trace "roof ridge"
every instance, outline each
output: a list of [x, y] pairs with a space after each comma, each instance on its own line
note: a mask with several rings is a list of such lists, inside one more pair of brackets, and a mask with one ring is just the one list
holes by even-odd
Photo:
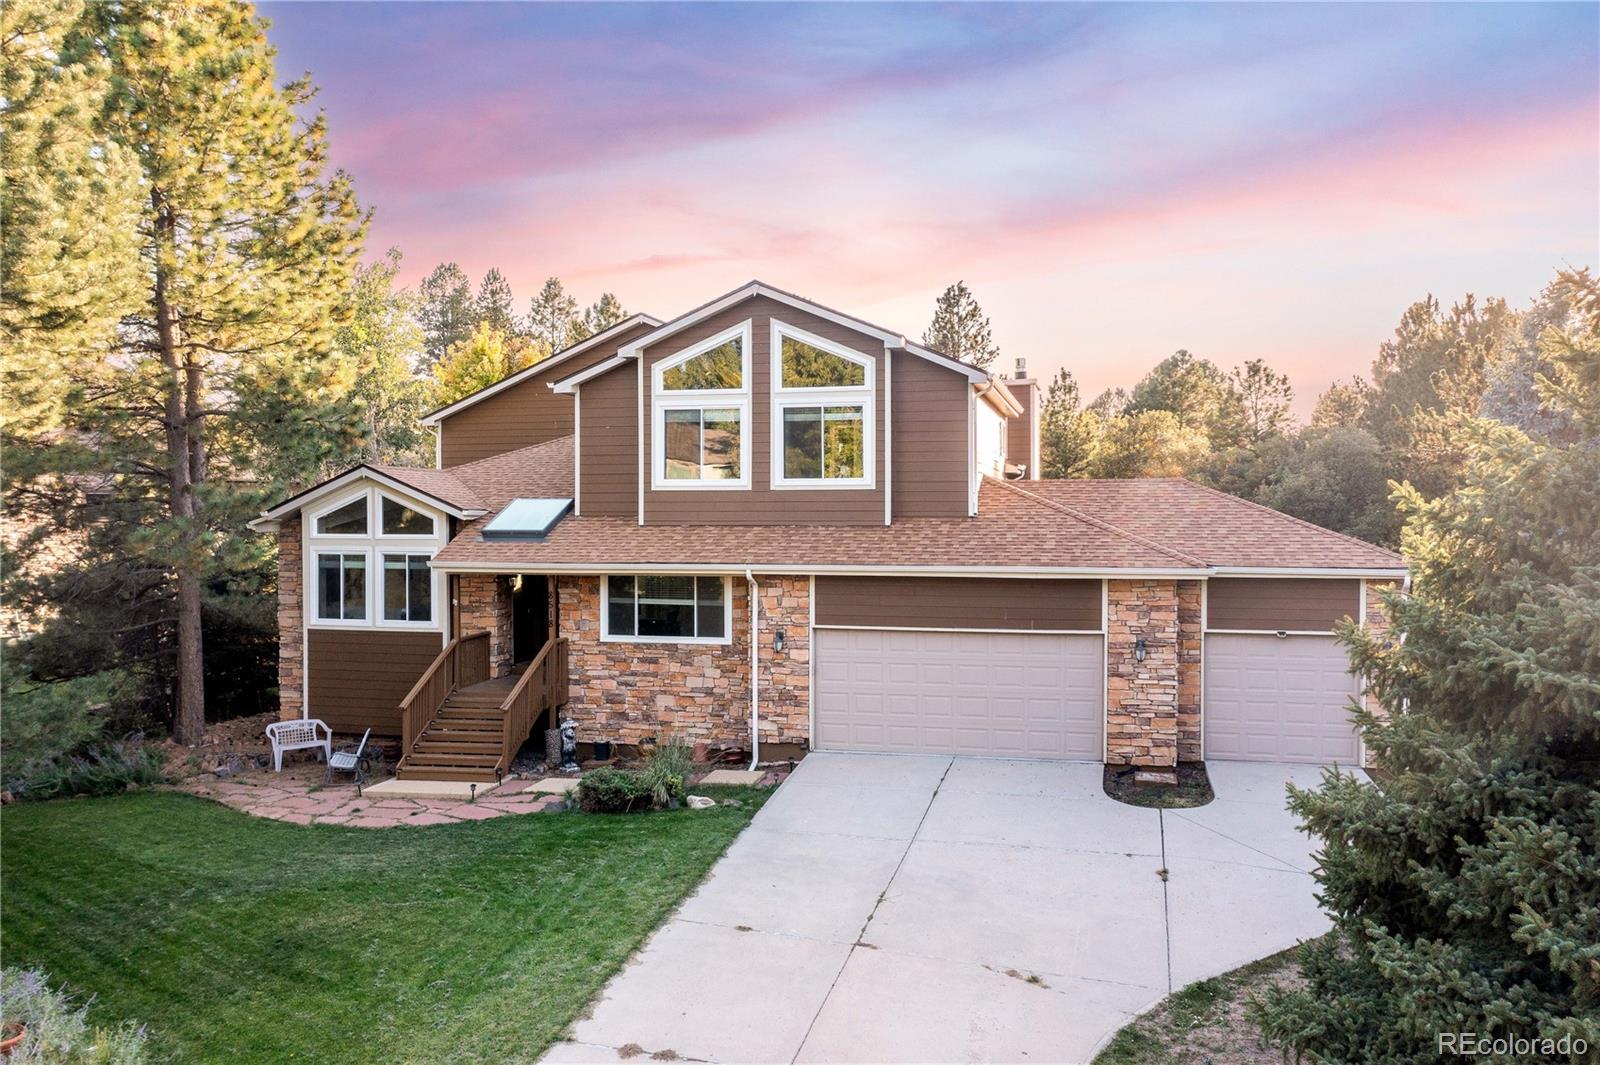
[[1093, 526], [1112, 533], [1191, 565], [1208, 568], [1208, 563], [1196, 557], [1140, 536], [1104, 520], [1082, 512], [1072, 507], [1027, 491], [1015, 482], [992, 478], [988, 478], [1026, 498], [1048, 508], [1053, 509]]
[[1185, 477], [1171, 479], [1192, 487], [1226, 499], [1267, 513], [1279, 518], [1322, 534], [1333, 536], [1367, 549], [1383, 552], [1404, 562], [1404, 556], [1399, 553], [1342, 532], [1323, 527], [1249, 499], [1235, 495]]

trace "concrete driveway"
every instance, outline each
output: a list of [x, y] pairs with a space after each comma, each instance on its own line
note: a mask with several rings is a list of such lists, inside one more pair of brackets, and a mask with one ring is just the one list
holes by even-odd
[[551, 1048], [549, 1062], [613, 1062], [638, 1052], [720, 1062], [1085, 1062], [1123, 1023], [1176, 988], [1287, 947], [1328, 927], [1313, 898], [1311, 844], [1284, 809], [1284, 782], [1316, 783], [1317, 767], [1226, 762], [1208, 766], [1218, 800], [1201, 809], [1165, 812], [1125, 807], [1102, 794], [1100, 765], [939, 757], [821, 753], [807, 757], [687, 901], [574, 1026], [574, 1041]]

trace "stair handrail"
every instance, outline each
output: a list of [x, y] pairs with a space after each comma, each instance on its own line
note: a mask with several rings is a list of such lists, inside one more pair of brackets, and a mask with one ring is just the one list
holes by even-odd
[[560, 697], [566, 681], [567, 637], [550, 637], [524, 671], [500, 707], [502, 718], [502, 751], [495, 768], [497, 779], [509, 771], [512, 761], [541, 713], [548, 708], [559, 705], [566, 700]]
[[418, 739], [431, 723], [446, 700], [459, 688], [488, 679], [489, 667], [488, 642], [491, 634], [487, 631], [478, 631], [451, 638], [400, 703], [402, 722], [402, 756], [410, 753]]

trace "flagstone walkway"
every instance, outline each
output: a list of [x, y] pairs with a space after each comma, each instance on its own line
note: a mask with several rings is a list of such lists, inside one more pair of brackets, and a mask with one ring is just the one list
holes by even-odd
[[298, 824], [334, 824], [368, 828], [387, 828], [405, 825], [434, 825], [543, 811], [564, 806], [563, 796], [522, 792], [532, 781], [512, 780], [471, 802], [457, 799], [392, 798], [375, 795], [358, 796], [355, 786], [347, 782], [324, 785], [325, 769], [319, 762], [287, 765], [282, 773], [255, 770], [219, 780], [210, 774], [190, 778], [179, 785], [185, 792], [216, 800], [251, 815]]

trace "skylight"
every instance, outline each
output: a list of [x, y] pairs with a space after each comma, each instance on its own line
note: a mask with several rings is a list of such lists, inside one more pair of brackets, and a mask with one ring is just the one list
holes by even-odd
[[509, 503], [484, 526], [482, 533], [485, 540], [542, 540], [556, 524], [573, 509], [573, 498], [518, 498]]

